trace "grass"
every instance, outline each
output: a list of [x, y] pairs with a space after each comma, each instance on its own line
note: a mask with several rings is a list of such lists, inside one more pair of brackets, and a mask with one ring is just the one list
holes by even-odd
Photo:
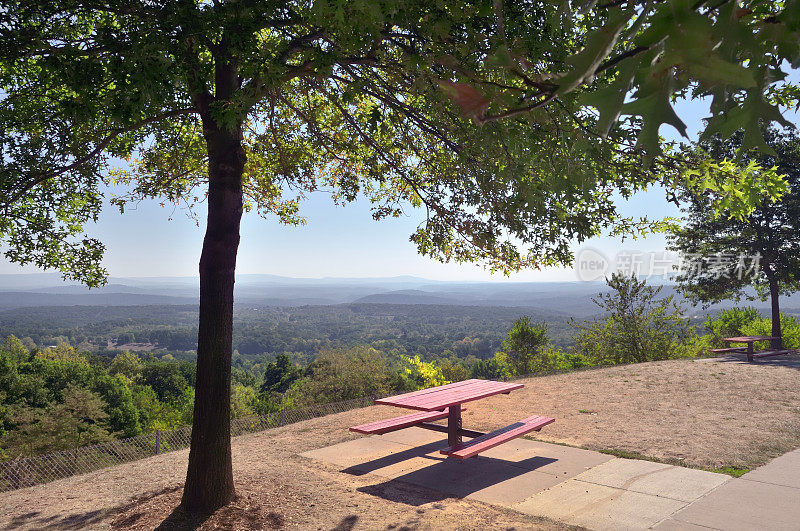
[[599, 452], [605, 454], [625, 459], [642, 460], [695, 469], [702, 470], [715, 473], [724, 474], [734, 477], [740, 477], [751, 470], [748, 468], [731, 465], [727, 465], [720, 467], [703, 467], [690, 465], [679, 459], [662, 459], [655, 457], [642, 454], [638, 452], [619, 449], [600, 449]]
[[[736, 478], [740, 477], [751, 470], [750, 468], [731, 465], [727, 465], [719, 467], [704, 467], [689, 464], [679, 459], [663, 459], [633, 451], [618, 449], [609, 448], [597, 450], [598, 452], [624, 459], [641, 460], [706, 471], [714, 473], [729, 475]], [[584, 447], [557, 441], [546, 440], [535, 438], [534, 436], [526, 435], [521, 438], [533, 441], [540, 441], [562, 446], [574, 448], [589, 449]], [[582, 409], [578, 412], [584, 412]]]
[[732, 466], [723, 466], [725, 467], [705, 469], [709, 471], [720, 473], [729, 475], [733, 477], [739, 477], [750, 471], [748, 468], [743, 468]]

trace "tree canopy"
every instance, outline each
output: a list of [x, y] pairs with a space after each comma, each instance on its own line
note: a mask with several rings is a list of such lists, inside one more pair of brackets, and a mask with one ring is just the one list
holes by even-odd
[[[327, 1], [275, 3], [263, 0], [160, 3], [139, 0], [122, 2], [13, 2], [2, 9], [0, 68], [2, 155], [0, 162], [0, 203], [5, 207], [0, 232], [8, 259], [56, 268], [93, 286], [101, 282], [103, 244], [85, 233], [84, 224], [98, 218], [107, 182], [125, 182], [130, 193], [113, 199], [122, 209], [127, 199], [158, 197], [190, 204], [204, 199], [208, 156], [203, 134], [211, 122], [240, 127], [246, 156], [243, 179], [246, 207], [290, 223], [302, 222], [299, 201], [311, 190], [328, 188], [341, 203], [363, 195], [373, 202], [375, 218], [398, 215], [407, 204], [427, 208], [428, 218], [412, 237], [422, 253], [441, 259], [484, 260], [499, 269], [570, 261], [569, 242], [594, 236], [603, 229], [627, 232], [661, 225], [620, 218], [610, 194], [618, 191], [624, 198], [652, 184], [676, 178], [666, 157], [659, 172], [647, 173], [642, 168], [641, 150], [656, 154], [661, 124], [686, 132], [671, 103], [674, 97], [713, 97], [706, 134], [745, 130], [744, 145], [769, 150], [758, 132], [759, 122], [784, 122], [779, 108], [797, 102], [798, 88], [786, 80], [786, 69], [799, 62], [800, 6], [797, 1], [521, 2]], [[723, 171], [725, 181], [705, 180], [703, 185], [725, 187], [735, 178]], [[220, 64], [233, 68], [223, 92]]]
[[778, 294], [789, 294], [800, 289], [800, 137], [794, 132], [782, 132], [772, 129], [765, 132], [766, 142], [774, 156], [753, 150], [743, 151], [744, 133], [738, 132], [725, 141], [716, 136], [699, 145], [700, 157], [708, 156], [720, 160], [731, 159], [738, 155], [742, 163], [774, 167], [784, 176], [789, 189], [777, 202], [762, 198], [747, 217], [736, 217], [729, 211], [717, 216], [709, 206], [710, 200], [706, 193], [686, 192], [682, 195], [685, 223], [670, 234], [671, 248], [687, 256], [689, 265], [678, 276], [682, 291], [693, 300], [711, 303], [733, 298], [755, 297], [745, 289], [752, 286], [761, 300], [772, 298], [773, 336], [781, 336]]

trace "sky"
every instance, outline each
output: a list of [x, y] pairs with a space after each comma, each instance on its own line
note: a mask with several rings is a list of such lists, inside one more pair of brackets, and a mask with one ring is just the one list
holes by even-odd
[[[244, 274], [262, 273], [294, 277], [385, 277], [409, 275], [439, 280], [487, 281], [573, 281], [579, 279], [573, 267], [523, 271], [506, 276], [472, 264], [443, 264], [418, 254], [409, 237], [424, 218], [424, 212], [411, 210], [405, 217], [376, 222], [371, 217], [368, 204], [361, 200], [344, 207], [335, 207], [325, 193], [314, 193], [303, 205], [302, 212], [308, 222], [305, 226], [289, 227], [278, 224], [274, 218], [263, 219], [254, 213], [245, 214], [236, 272]], [[103, 263], [111, 276], [123, 277], [174, 276], [196, 276], [204, 229], [204, 206], [197, 209], [200, 227], [182, 211], [162, 207], [155, 201], [146, 201], [120, 215], [115, 208], [105, 208], [97, 224], [87, 227], [87, 233], [105, 243], [106, 251]], [[622, 215], [655, 217], [679, 216], [677, 208], [667, 202], [662, 190], [655, 189], [638, 194], [628, 202], [619, 201]], [[662, 234], [625, 242], [614, 238], [596, 238], [573, 250], [592, 248], [610, 258], [620, 251], [659, 252], [665, 248], [665, 239]], [[689, 128], [689, 139], [695, 139], [703, 117], [709, 116], [707, 102], [684, 102], [676, 104], [677, 112]], [[0, 259], [0, 274], [41, 272], [33, 266], [22, 267]], [[677, 133], [669, 126], [662, 126], [661, 136], [678, 139]], [[799, 124], [797, 112], [786, 117]]]

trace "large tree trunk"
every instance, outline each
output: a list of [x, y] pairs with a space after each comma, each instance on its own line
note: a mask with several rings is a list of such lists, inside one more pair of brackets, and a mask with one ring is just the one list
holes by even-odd
[[209, 120], [203, 120], [209, 155], [209, 185], [207, 226], [199, 268], [200, 280], [200, 304], [194, 413], [188, 469], [181, 505], [191, 513], [208, 513], [230, 502], [235, 495], [233, 480], [230, 437], [230, 392], [232, 341], [232, 325], [236, 258], [240, 239], [239, 229], [243, 206], [242, 179], [245, 157], [242, 146], [240, 129], [231, 131], [220, 128]]
[[771, 335], [778, 338], [771, 341], [771, 348], [776, 349], [782, 349], [782, 337], [780, 317], [779, 296], [779, 286], [777, 280], [773, 277], [769, 277], [769, 284], [771, 304], [771, 308], [772, 330]]

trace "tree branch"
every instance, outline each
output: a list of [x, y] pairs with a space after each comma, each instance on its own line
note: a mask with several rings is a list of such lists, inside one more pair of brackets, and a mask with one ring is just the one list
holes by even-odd
[[121, 135], [141, 128], [149, 124], [168, 118], [181, 115], [189, 114], [195, 111], [194, 109], [179, 109], [160, 114], [141, 121], [128, 127], [118, 129], [110, 133], [97, 144], [90, 152], [71, 163], [56, 170], [48, 172], [33, 178], [27, 183], [17, 192], [5, 198], [0, 199], [0, 206], [6, 208], [11, 204], [17, 201], [26, 193], [36, 186], [49, 179], [56, 177], [74, 169], [84, 164], [99, 154], [115, 139]]

